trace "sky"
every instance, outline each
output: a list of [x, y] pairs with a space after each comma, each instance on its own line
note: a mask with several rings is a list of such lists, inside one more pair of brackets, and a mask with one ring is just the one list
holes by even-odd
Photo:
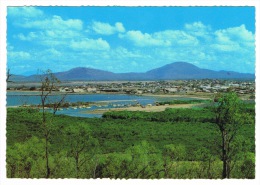
[[255, 7], [249, 7], [50, 7], [8, 7], [7, 16], [7, 66], [13, 74], [29, 75], [36, 74], [38, 70], [45, 70], [50, 69], [54, 72], [66, 71], [76, 67], [87, 67], [119, 73], [130, 72], [143, 72], [175, 62], [180, 61], [188, 62], [204, 69], [233, 71], [247, 73], [255, 73]]

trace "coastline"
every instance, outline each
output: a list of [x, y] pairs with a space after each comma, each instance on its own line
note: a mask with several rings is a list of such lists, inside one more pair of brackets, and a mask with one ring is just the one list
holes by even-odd
[[90, 114], [103, 114], [107, 112], [114, 111], [136, 111], [153, 112], [161, 112], [165, 110], [167, 108], [193, 108], [191, 107], [201, 105], [204, 103], [199, 103], [197, 104], [184, 104], [166, 105], [155, 106], [137, 107], [133, 107], [119, 108], [101, 109], [89, 110], [85, 111], [81, 111], [81, 113]]
[[[84, 93], [77, 92], [71, 93], [66, 93], [54, 91], [52, 92], [54, 93], [49, 96], [54, 95], [96, 95], [100, 94], [107, 95], [127, 95], [132, 96], [130, 95], [137, 96], [144, 96], [168, 98], [183, 97], [198, 99], [209, 99], [215, 94], [213, 93], [205, 93], [187, 94], [154, 94], [150, 93], [138, 94], [130, 94], [118, 92], [111, 92], [93, 93], [82, 92]], [[29, 93], [27, 94], [21, 94], [24, 96], [39, 96], [41, 92], [42, 91], [36, 91], [18, 90], [7, 90], [6, 93], [10, 92], [11, 94], [12, 92], [19, 93]], [[16, 95], [19, 96], [19, 94]], [[15, 94], [14, 96], [16, 96]]]

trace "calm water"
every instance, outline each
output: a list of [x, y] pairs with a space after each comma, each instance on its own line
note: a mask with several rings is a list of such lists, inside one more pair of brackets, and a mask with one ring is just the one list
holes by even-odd
[[[109, 108], [118, 107], [122, 107], [139, 103], [142, 105], [153, 104], [157, 101], [162, 101], [172, 99], [188, 99], [183, 97], [175, 98], [177, 97], [171, 98], [164, 98], [149, 96], [124, 95], [114, 94], [70, 94], [66, 96], [65, 101], [70, 102], [97, 102], [108, 101], [106, 104], [98, 106], [94, 105], [88, 108], [76, 109], [71, 108], [58, 111], [57, 110], [57, 114], [64, 114], [72, 116], [83, 117], [100, 117], [103, 115], [97, 114], [90, 114], [82, 113], [88, 110], [102, 109]], [[40, 104], [40, 92], [7, 92], [7, 106], [31, 105], [36, 105]], [[49, 96], [49, 102], [58, 101], [61, 96], [59, 95]], [[187, 98], [190, 99], [192, 98]]]

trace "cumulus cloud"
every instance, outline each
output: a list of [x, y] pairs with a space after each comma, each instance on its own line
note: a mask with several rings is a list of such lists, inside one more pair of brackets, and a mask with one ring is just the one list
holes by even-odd
[[30, 53], [22, 51], [9, 51], [8, 53], [7, 51], [8, 58], [11, 60], [18, 60], [16, 59], [21, 60], [26, 60], [30, 59], [31, 56]]
[[254, 40], [255, 42], [254, 35], [252, 32], [248, 31], [244, 25], [240, 25], [242, 26], [224, 29], [215, 31], [214, 35], [215, 37], [215, 43], [211, 45], [216, 49], [223, 51], [231, 51], [248, 50], [253, 50], [254, 46]]
[[109, 56], [110, 54], [111, 58], [117, 59], [123, 61], [121, 60], [130, 59], [135, 59], [137, 60], [146, 58], [150, 57], [149, 55], [145, 55], [141, 52], [139, 50], [131, 51], [128, 49], [124, 47], [120, 46], [121, 47], [114, 48], [113, 50], [109, 51]]
[[[239, 66], [243, 66], [242, 70], [253, 71], [255, 59], [255, 53], [254, 49], [255, 39], [255, 35], [247, 29], [244, 25], [217, 30], [214, 30], [210, 25], [206, 25], [201, 22], [196, 22], [184, 24], [182, 29], [177, 30], [173, 28], [168, 30], [147, 33], [141, 30], [131, 30], [127, 31], [122, 23], [118, 22], [114, 24], [95, 21], [91, 22], [89, 26], [84, 27], [83, 21], [79, 19], [65, 19], [59, 16], [46, 16], [39, 10], [35, 8], [25, 11], [30, 12], [27, 17], [16, 21], [16, 26], [24, 27], [23, 32], [17, 31], [13, 38], [26, 43], [28, 47], [31, 42], [33, 47], [37, 45], [39, 46], [34, 48], [34, 53], [30, 49], [18, 52], [16, 47], [8, 52], [8, 61], [19, 61], [36, 59], [42, 61], [53, 62], [49, 65], [57, 65], [57, 59], [61, 60], [60, 65], [68, 65], [72, 66], [71, 61], [77, 61], [77, 65], [81, 66], [86, 65], [86, 58], [90, 61], [92, 66], [102, 69], [113, 65], [114, 72], [135, 71], [146, 71], [152, 68], [176, 61], [187, 61], [202, 67], [207, 68], [211, 65], [219, 69], [227, 69], [230, 65], [230, 69], [239, 71]], [[18, 16], [23, 9], [18, 10], [9, 10], [10, 16]], [[91, 32], [96, 34], [86, 34], [86, 28]], [[35, 18], [34, 15], [42, 15], [41, 19]], [[103, 35], [110, 39], [104, 41]], [[107, 42], [113, 39], [112, 43]]]
[[211, 47], [219, 51], [228, 52], [236, 51], [241, 49], [239, 45], [240, 44], [234, 43], [232, 44], [212, 44]]
[[227, 36], [233, 39], [237, 39], [237, 41], [254, 41], [254, 34], [246, 29], [245, 25], [244, 24], [238, 27], [234, 27], [221, 30], [216, 31], [215, 35], [216, 33], [217, 37], [218, 35]]
[[182, 31], [176, 30], [164, 30], [166, 31], [156, 32], [152, 34], [144, 33], [140, 31], [128, 31], [125, 35], [121, 34], [119, 37], [130, 41], [135, 45], [140, 47], [159, 46], [165, 47], [182, 45], [186, 46], [189, 45], [193, 45], [193, 46], [198, 44], [198, 40], [194, 37]]
[[7, 12], [8, 12], [8, 16], [21, 18], [22, 17], [32, 18], [33, 17], [38, 17], [39, 19], [39, 17], [44, 15], [44, 13], [40, 10], [34, 7], [8, 7]]
[[133, 44], [140, 47], [153, 46], [170, 46], [171, 43], [170, 42], [166, 40], [162, 40], [158, 38], [154, 37], [151, 35], [147, 33], [143, 33], [140, 31], [128, 31], [125, 35], [121, 35], [118, 37], [123, 38], [125, 38], [130, 41], [134, 43]]
[[104, 40], [100, 38], [95, 40], [96, 39], [90, 39], [86, 38], [86, 39], [78, 41], [72, 41], [70, 46], [72, 49], [79, 50], [109, 50], [110, 48], [110, 46], [107, 41]]
[[16, 23], [16, 25], [17, 25], [24, 28], [45, 29], [64, 30], [70, 29], [75, 30], [81, 30], [83, 26], [83, 22], [81, 20], [77, 19], [70, 19], [64, 20], [59, 16], [58, 16], [55, 15], [50, 18], [46, 18], [42, 20], [26, 20], [20, 23]]
[[108, 23], [99, 22], [97, 21], [93, 21], [92, 25], [90, 27], [92, 30], [98, 34], [105, 35], [111, 35], [117, 33], [121, 33], [125, 32], [125, 29], [122, 23], [118, 22], [113, 26]]
[[17, 38], [23, 41], [31, 41], [38, 38], [39, 36], [40, 35], [35, 32], [31, 32], [27, 35], [26, 35], [22, 33], [17, 34], [19, 35], [14, 35], [14, 38]]
[[39, 43], [44, 44], [48, 41], [55, 41], [53, 40], [59, 41], [60, 44], [61, 42], [65, 40], [77, 38], [82, 36], [80, 32], [79, 31], [71, 30], [43, 30], [45, 31], [30, 32], [27, 34], [20, 33], [16, 35], [13, 37], [23, 41], [34, 41]]
[[54, 57], [59, 57], [63, 55], [62, 52], [61, 52], [54, 48], [51, 48], [46, 50], [47, 53], [52, 55]]
[[197, 45], [199, 41], [198, 40], [197, 38], [183, 31], [177, 30], [168, 30], [164, 31], [158, 32], [154, 34], [154, 37], [158, 39], [163, 40], [170, 42], [172, 46], [180, 45], [185, 46], [189, 45], [193, 46]]
[[216, 40], [218, 44], [234, 45], [234, 43], [238, 44], [242, 46], [249, 47], [254, 47], [254, 44], [255, 38], [254, 34], [246, 29], [245, 25], [240, 25], [242, 26], [229, 28], [226, 29], [218, 30], [215, 32]]
[[154, 38], [161, 40], [167, 40], [172, 44], [168, 47], [157, 47], [156, 49], [152, 48], [150, 52], [152, 55], [154, 61], [161, 61], [163, 62], [168, 61], [169, 63], [175, 61], [187, 61], [196, 64], [200, 67], [208, 68], [212, 68], [216, 70], [230, 70], [241, 71], [245, 70], [249, 71], [253, 71], [255, 61], [254, 34], [246, 29], [245, 25], [218, 30], [212, 30], [210, 26], [206, 26], [198, 21], [197, 23], [187, 24], [184, 26], [184, 30], [168, 30], [150, 34]]
[[[57, 46], [61, 46], [68, 47], [69, 42], [73, 39], [80, 38], [82, 37], [83, 22], [79, 19], [65, 19], [59, 16], [55, 15], [50, 16], [45, 14], [40, 10], [34, 7], [24, 7], [22, 8], [16, 7], [10, 9], [9, 15], [14, 17], [16, 15], [15, 19], [12, 19], [12, 22], [15, 27], [20, 27], [25, 28], [23, 33], [17, 33], [12, 37], [21, 41], [31, 42], [31, 43], [43, 45], [50, 47]], [[19, 14], [26, 14], [24, 16]]]
[[35, 29], [43, 31], [44, 30], [58, 30], [62, 31], [71, 30], [79, 31], [83, 29], [83, 24], [82, 20], [78, 19], [64, 19], [60, 16], [55, 15], [51, 16], [45, 15], [44, 12], [37, 8], [33, 7], [9, 7], [8, 10], [8, 16], [15, 18], [16, 19], [12, 19], [12, 21], [13, 25], [24, 28], [29, 29]]
[[207, 25], [205, 25], [201, 22], [192, 22], [194, 23], [185, 24], [184, 27], [185, 31], [193, 35], [203, 37], [207, 36], [211, 30], [211, 27]]

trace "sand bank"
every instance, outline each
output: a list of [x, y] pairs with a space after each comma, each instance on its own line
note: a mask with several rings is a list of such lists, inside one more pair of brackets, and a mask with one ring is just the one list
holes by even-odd
[[170, 105], [152, 106], [147, 106], [143, 108], [144, 107], [132, 107], [120, 108], [102, 109], [90, 110], [86, 111], [82, 111], [81, 113], [92, 114], [102, 114], [106, 112], [113, 111], [137, 111], [154, 112], [159, 112], [163, 111], [167, 108], [190, 108], [194, 106], [201, 105], [202, 105], [201, 103], [199, 104], [182, 104]]

